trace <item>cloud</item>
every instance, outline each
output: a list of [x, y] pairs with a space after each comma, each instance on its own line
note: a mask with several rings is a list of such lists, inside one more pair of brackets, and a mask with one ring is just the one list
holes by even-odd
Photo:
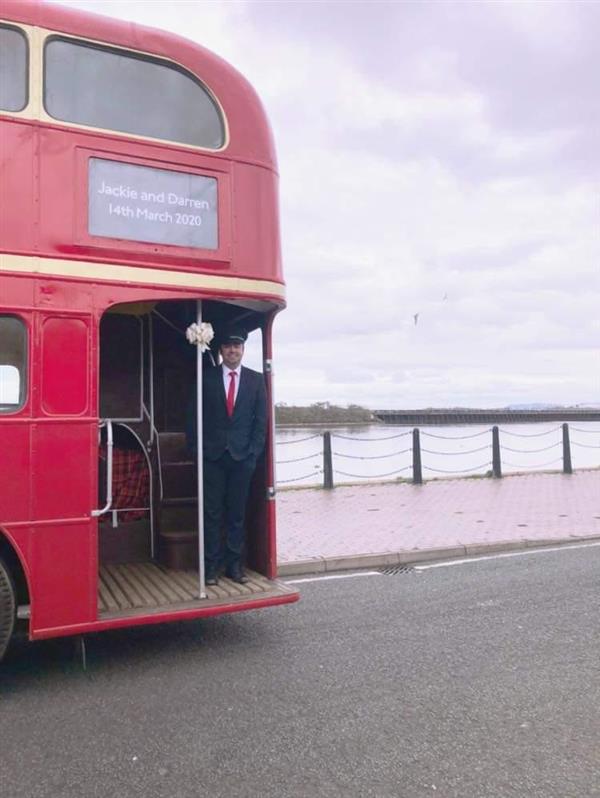
[[499, 406], [514, 401], [579, 402], [600, 400], [600, 301], [600, 243], [598, 231], [598, 109], [596, 79], [600, 58], [594, 33], [600, 22], [600, 5], [580, 3], [369, 3], [241, 2], [192, 4], [156, 2], [81, 3], [77, 5], [175, 31], [204, 44], [232, 62], [258, 89], [272, 121], [279, 153], [283, 248], [289, 307], [275, 322], [277, 399], [291, 403], [326, 400], [380, 407], [459, 405]]

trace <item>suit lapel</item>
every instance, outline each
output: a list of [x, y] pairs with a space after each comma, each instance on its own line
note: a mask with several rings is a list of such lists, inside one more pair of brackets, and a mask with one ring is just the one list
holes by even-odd
[[216, 382], [215, 389], [216, 394], [219, 398], [221, 407], [227, 416], [226, 396], [224, 386], [223, 370], [223, 366], [221, 363], [216, 369], [214, 369]]

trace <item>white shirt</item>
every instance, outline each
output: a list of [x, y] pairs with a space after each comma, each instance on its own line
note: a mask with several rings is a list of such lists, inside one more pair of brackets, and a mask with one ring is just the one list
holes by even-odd
[[230, 381], [229, 373], [236, 373], [235, 381], [234, 404], [235, 406], [235, 403], [239, 389], [239, 385], [241, 373], [241, 366], [234, 370], [229, 369], [224, 363], [222, 367], [223, 376], [223, 380], [225, 393], [226, 398], [228, 393]]

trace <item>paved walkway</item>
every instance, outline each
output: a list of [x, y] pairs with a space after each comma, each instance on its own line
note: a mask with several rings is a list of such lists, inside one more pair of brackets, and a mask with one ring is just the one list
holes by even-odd
[[280, 575], [383, 565], [525, 547], [600, 537], [600, 470], [589, 470], [570, 475], [542, 473], [491, 478], [432, 481], [419, 486], [405, 483], [336, 487], [332, 492], [319, 489], [283, 491], [278, 494], [278, 554]]

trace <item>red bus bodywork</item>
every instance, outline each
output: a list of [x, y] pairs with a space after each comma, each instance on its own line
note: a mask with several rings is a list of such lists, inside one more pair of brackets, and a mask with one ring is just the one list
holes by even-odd
[[[199, 46], [170, 34], [40, 2], [3, 0], [0, 21], [26, 32], [30, 50], [30, 66], [41, 59], [44, 36], [58, 34], [144, 53], [176, 62], [201, 80], [217, 98], [227, 122], [227, 141], [218, 152], [50, 120], [40, 98], [37, 111], [31, 98], [24, 112], [0, 112], [0, 153], [2, 160], [0, 223], [0, 312], [22, 319], [28, 332], [27, 393], [23, 406], [15, 412], [0, 414], [0, 551], [14, 563], [21, 602], [30, 606], [29, 635], [33, 639], [209, 615], [295, 601], [295, 592], [215, 604], [200, 600], [193, 606], [153, 609], [103, 617], [98, 608], [98, 519], [91, 514], [99, 505], [98, 429], [99, 425], [99, 323], [109, 308], [127, 303], [196, 300], [259, 305], [263, 313], [263, 355], [270, 362], [272, 319], [285, 302], [279, 238], [276, 158], [271, 132], [259, 99], [245, 79], [219, 58]], [[91, 157], [214, 177], [218, 184], [219, 247], [210, 250], [93, 236], [87, 230], [88, 165]], [[260, 510], [264, 532], [256, 557], [260, 572], [271, 581], [276, 578], [275, 503], [271, 498]], [[274, 494], [273, 433], [268, 441], [261, 488]], [[264, 372], [272, 407], [271, 372]]]

